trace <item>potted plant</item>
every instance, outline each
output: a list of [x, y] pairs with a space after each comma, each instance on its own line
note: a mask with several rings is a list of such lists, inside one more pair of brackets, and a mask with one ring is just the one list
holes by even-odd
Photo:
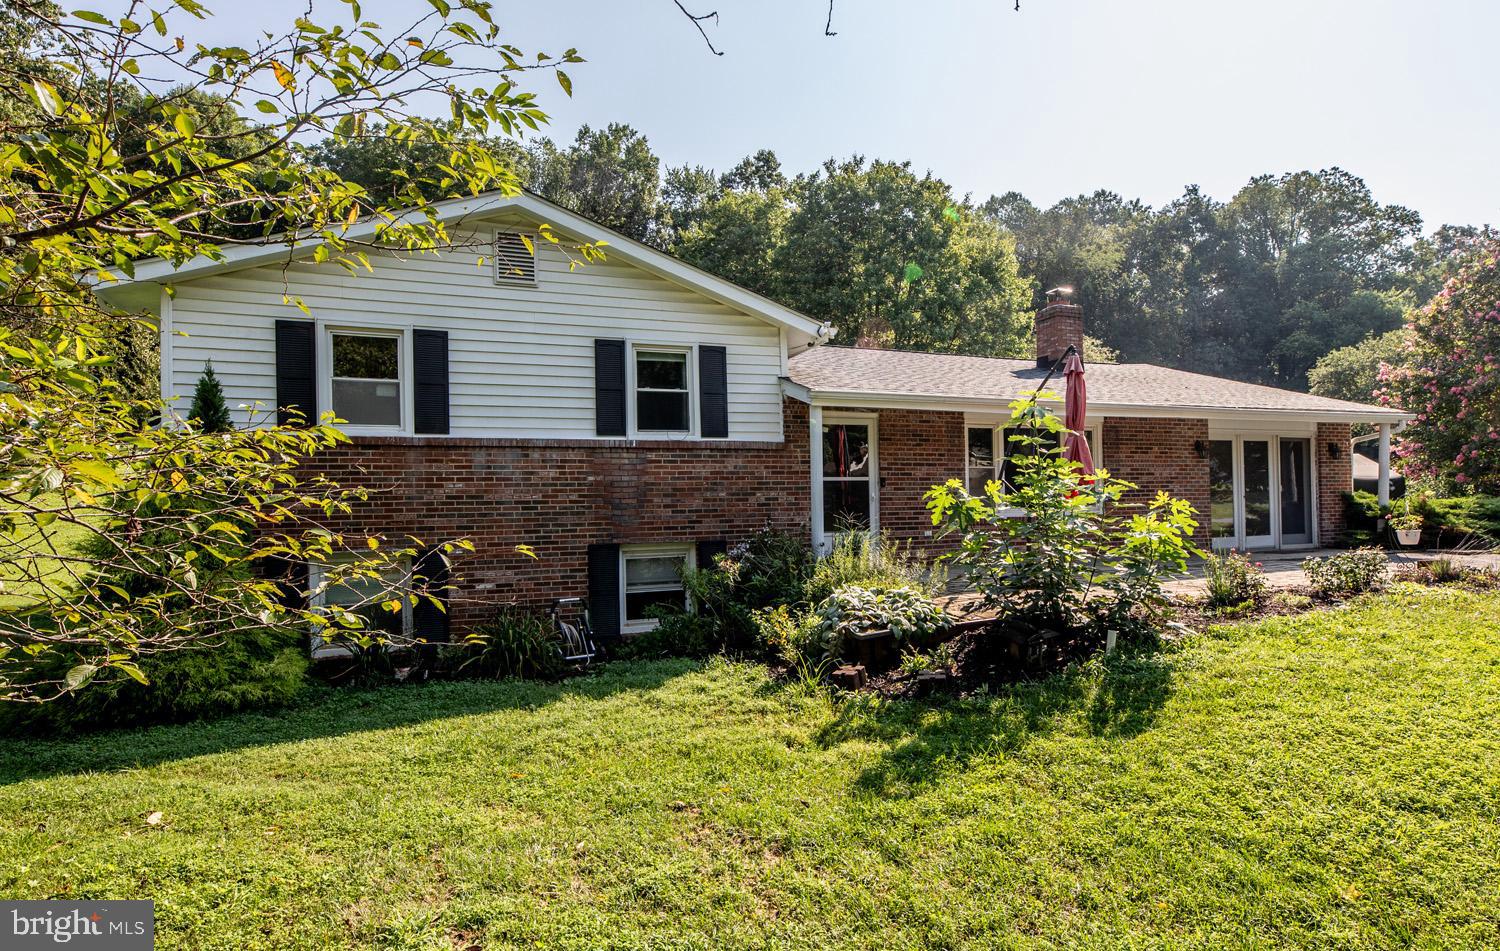
[[1409, 501], [1404, 500], [1403, 510], [1399, 513], [1393, 512], [1389, 519], [1389, 524], [1395, 532], [1398, 543], [1404, 547], [1414, 547], [1420, 544], [1423, 519], [1419, 513], [1411, 511]]

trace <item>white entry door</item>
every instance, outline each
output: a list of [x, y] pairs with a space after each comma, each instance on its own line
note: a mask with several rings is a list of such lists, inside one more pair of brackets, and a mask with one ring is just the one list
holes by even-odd
[[822, 538], [830, 541], [842, 532], [858, 530], [879, 531], [878, 432], [875, 417], [849, 417], [827, 416], [822, 423], [820, 511], [813, 513], [822, 528]]

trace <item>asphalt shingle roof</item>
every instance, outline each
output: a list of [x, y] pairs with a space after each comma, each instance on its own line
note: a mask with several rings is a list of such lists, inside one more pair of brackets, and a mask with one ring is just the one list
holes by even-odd
[[[821, 345], [796, 355], [789, 361], [789, 379], [819, 395], [857, 394], [959, 401], [987, 401], [1002, 405], [1029, 395], [1047, 374], [1032, 361]], [[1086, 367], [1089, 404], [1104, 407], [1185, 408], [1306, 413], [1310, 415], [1387, 415], [1394, 421], [1406, 416], [1395, 410], [1264, 386], [1147, 364], [1090, 364]], [[1061, 396], [1063, 381], [1060, 371], [1047, 387]]]

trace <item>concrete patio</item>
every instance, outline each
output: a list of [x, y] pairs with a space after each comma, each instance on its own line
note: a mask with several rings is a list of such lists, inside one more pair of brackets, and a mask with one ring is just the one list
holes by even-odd
[[[1317, 549], [1313, 550], [1251, 553], [1262, 569], [1271, 588], [1288, 588], [1306, 585], [1307, 579], [1301, 568], [1303, 561], [1311, 557], [1325, 557], [1338, 554], [1340, 549]], [[1452, 551], [1426, 550], [1397, 551], [1392, 550], [1387, 553], [1391, 572], [1404, 565], [1446, 558], [1464, 566], [1500, 570], [1500, 551], [1471, 551], [1460, 553]], [[1202, 594], [1204, 587], [1202, 562], [1198, 560], [1190, 570], [1189, 576], [1167, 584], [1167, 590], [1175, 594]]]

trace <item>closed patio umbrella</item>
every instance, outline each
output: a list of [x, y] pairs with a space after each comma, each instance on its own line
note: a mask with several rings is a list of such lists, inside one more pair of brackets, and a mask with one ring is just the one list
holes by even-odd
[[1067, 431], [1063, 449], [1065, 458], [1080, 464], [1083, 474], [1092, 474], [1095, 470], [1091, 452], [1084, 430], [1087, 407], [1087, 398], [1084, 368], [1081, 357], [1075, 349], [1070, 348], [1063, 365], [1066, 383], [1064, 421]]

